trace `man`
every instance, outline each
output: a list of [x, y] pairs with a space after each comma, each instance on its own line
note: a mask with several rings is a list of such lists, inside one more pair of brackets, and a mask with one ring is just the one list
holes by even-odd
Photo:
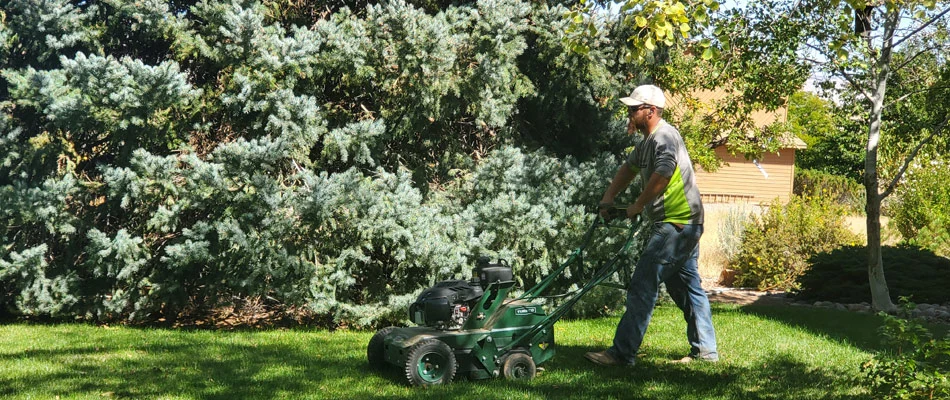
[[600, 352], [589, 352], [584, 356], [589, 360], [600, 365], [633, 365], [647, 329], [657, 299], [660, 282], [665, 283], [668, 293], [682, 311], [687, 322], [687, 338], [690, 345], [690, 354], [677, 362], [687, 362], [695, 360], [718, 361], [717, 347], [708, 298], [702, 288], [698, 268], [699, 241], [703, 231], [703, 209], [691, 161], [678, 130], [662, 119], [665, 97], [661, 89], [652, 85], [637, 86], [630, 96], [620, 99], [628, 108], [628, 135], [638, 131], [644, 136], [644, 140], [634, 148], [617, 172], [602, 199], [600, 207], [604, 216], [618, 194], [628, 187], [638, 170], [644, 184], [643, 189], [635, 201], [626, 211], [628, 218], [643, 213], [646, 219], [654, 224], [653, 231], [644, 248], [628, 287], [625, 312], [618, 325], [612, 347]]

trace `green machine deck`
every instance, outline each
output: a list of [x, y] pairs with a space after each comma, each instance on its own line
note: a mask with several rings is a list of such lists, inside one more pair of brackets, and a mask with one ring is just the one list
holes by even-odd
[[[448, 290], [425, 292], [410, 311], [410, 317], [422, 326], [382, 328], [371, 338], [367, 350], [367, 358], [372, 368], [398, 368], [404, 372], [406, 380], [410, 385], [423, 386], [449, 383], [458, 376], [481, 379], [503, 376], [508, 379], [532, 379], [536, 374], [537, 366], [551, 359], [555, 353], [554, 324], [561, 318], [587, 293], [600, 284], [624, 289], [624, 284], [606, 281], [617, 272], [627, 279], [630, 275], [630, 253], [640, 228], [639, 218], [625, 225], [612, 224], [609, 220], [597, 217], [588, 230], [581, 244], [567, 260], [534, 286], [516, 298], [508, 298], [516, 282], [510, 277], [510, 266], [505, 276], [505, 266], [493, 265], [480, 271], [502, 272], [496, 275], [482, 273], [480, 282], [447, 281], [443, 284]], [[552, 284], [569, 266], [585, 262], [584, 257], [596, 230], [605, 228], [625, 230], [625, 240], [620, 249], [598, 267], [592, 277], [581, 287], [569, 293], [555, 296], [562, 299], [559, 305], [548, 311], [539, 301], [549, 297], [544, 294]], [[463, 294], [455, 299], [456, 290]], [[423, 298], [428, 293], [440, 293]], [[478, 267], [472, 278], [479, 275]]]

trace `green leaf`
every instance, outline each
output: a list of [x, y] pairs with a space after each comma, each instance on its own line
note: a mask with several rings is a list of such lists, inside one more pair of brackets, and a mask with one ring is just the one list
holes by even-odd
[[693, 12], [692, 16], [695, 23], [700, 24], [705, 24], [707, 21], [707, 17], [708, 17], [705, 11], [705, 9], [698, 9]]
[[648, 22], [647, 19], [640, 15], [636, 15], [638, 16], [635, 16], [635, 22], [637, 26], [637, 27], [642, 28], [646, 26]]
[[714, 54], [713, 48], [711, 47], [707, 47], [704, 51], [702, 55], [702, 59], [707, 61], [713, 58]]
[[685, 7], [683, 3], [681, 2], [676, 2], [670, 7], [668, 9], [667, 13], [672, 14], [677, 14], [684, 13], [685, 11]]
[[843, 48], [839, 48], [835, 50], [836, 56], [840, 61], [844, 61], [848, 58], [849, 52]]

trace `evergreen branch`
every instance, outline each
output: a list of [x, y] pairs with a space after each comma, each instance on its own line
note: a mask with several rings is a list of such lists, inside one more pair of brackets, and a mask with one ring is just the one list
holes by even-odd
[[950, 117], [947, 117], [923, 140], [919, 143], [917, 145], [905, 159], [898, 172], [888, 185], [886, 189], [879, 195], [880, 199], [884, 199], [894, 191], [898, 183], [908, 168], [911, 162], [917, 155], [923, 146], [930, 142], [933, 138], [935, 136], [942, 131], [950, 120]]
[[[293, 166], [298, 172], [299, 173], [304, 173], [306, 170], [298, 164], [296, 160], [292, 159], [291, 161]], [[311, 189], [309, 184], [304, 180], [303, 179], [304, 186], [307, 190]]]

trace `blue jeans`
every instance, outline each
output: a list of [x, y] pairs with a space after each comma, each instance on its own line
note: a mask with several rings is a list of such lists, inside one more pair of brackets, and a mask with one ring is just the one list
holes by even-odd
[[670, 223], [656, 223], [653, 232], [638, 261], [627, 291], [626, 309], [617, 327], [613, 344], [607, 351], [615, 358], [633, 365], [647, 329], [658, 295], [660, 282], [665, 283], [669, 294], [682, 311], [687, 324], [687, 337], [690, 347], [689, 357], [718, 360], [715, 332], [711, 319], [711, 311], [708, 299], [702, 288], [698, 269], [699, 241], [703, 231], [703, 225], [684, 225], [682, 229]]

